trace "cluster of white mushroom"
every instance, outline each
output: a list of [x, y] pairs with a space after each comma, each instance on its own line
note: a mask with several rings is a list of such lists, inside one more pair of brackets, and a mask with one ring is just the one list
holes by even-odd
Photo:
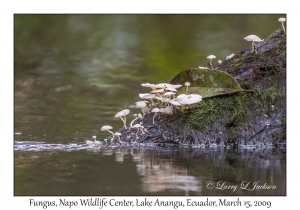
[[[152, 88], [149, 93], [143, 93], [139, 94], [140, 99], [141, 98], [145, 100], [135, 102], [136, 108], [140, 108], [142, 113], [135, 114], [132, 116], [136, 117], [131, 121], [129, 129], [126, 125], [126, 115], [130, 114], [130, 109], [125, 109], [119, 112], [115, 116], [115, 118], [120, 118], [124, 125], [124, 129], [129, 130], [136, 127], [137, 131], [135, 135], [137, 141], [138, 137], [138, 133], [140, 132], [144, 135], [146, 130], [144, 127], [142, 122], [134, 124], [137, 119], [144, 119], [145, 115], [153, 112], [154, 114], [152, 122], [155, 126], [155, 118], [158, 112], [164, 114], [169, 115], [173, 114], [174, 109], [179, 109], [185, 105], [189, 105], [200, 102], [202, 100], [202, 96], [198, 94], [188, 94], [189, 81], [185, 83], [186, 89], [186, 94], [181, 94], [176, 97], [177, 89], [183, 86], [181, 85], [175, 85], [166, 83], [152, 84], [148, 83], [140, 84], [144, 87]], [[101, 127], [101, 131], [106, 131], [113, 135], [111, 141], [113, 141], [116, 135], [118, 137], [118, 141], [122, 144], [120, 137], [122, 134], [118, 132], [114, 133], [110, 130], [114, 127], [107, 125]], [[89, 140], [85, 141], [87, 145], [100, 145], [100, 143], [96, 143], [96, 141], [94, 138], [94, 142]], [[107, 138], [105, 142], [107, 143]]]
[[158, 112], [163, 114], [172, 115], [174, 109], [178, 109], [183, 106], [192, 104], [200, 102], [202, 100], [202, 96], [198, 94], [188, 94], [188, 88], [190, 85], [189, 81], [185, 83], [186, 89], [186, 94], [181, 94], [176, 97], [177, 89], [183, 86], [181, 85], [175, 85], [166, 83], [152, 84], [149, 83], [141, 84], [143, 87], [147, 87], [151, 88], [150, 93], [143, 93], [139, 94], [139, 97], [146, 100], [136, 102], [136, 107], [141, 109], [142, 114], [142, 118], [147, 114], [153, 112], [155, 113], [153, 117], [153, 124], [155, 124], [155, 117]]

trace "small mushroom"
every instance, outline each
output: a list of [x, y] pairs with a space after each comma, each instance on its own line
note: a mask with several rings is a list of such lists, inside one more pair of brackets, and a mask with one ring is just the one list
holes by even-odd
[[114, 139], [114, 134], [111, 130], [110, 132], [110, 129], [114, 128], [108, 125], [106, 125], [101, 127], [101, 131], [106, 131], [112, 134], [113, 136], [111, 141], [115, 140]]
[[115, 134], [118, 138], [119, 143], [123, 144], [121, 143], [123, 143], [120, 138], [121, 134], [122, 133], [116, 132]]
[[[121, 111], [116, 114], [115, 117], [116, 118], [120, 117], [124, 124], [124, 128], [127, 129], [126, 124], [126, 115], [128, 115], [130, 111], [131, 110], [125, 109]], [[125, 119], [122, 118], [123, 116], [124, 118]]]
[[96, 146], [100, 146], [101, 144], [101, 142], [96, 140], [96, 136], [91, 137], [94, 139], [94, 145]]
[[94, 142], [90, 140], [86, 140], [86, 145], [89, 146], [93, 145]]
[[140, 114], [135, 114], [132, 116], [136, 117], [131, 121], [130, 126], [130, 130], [132, 128], [133, 124], [133, 122], [137, 120], [138, 118], [142, 119], [143, 118], [141, 114], [139, 113]]
[[186, 90], [186, 94], [188, 94], [188, 88], [190, 85], [190, 83], [189, 82], [185, 82], [185, 86], [187, 87]]
[[202, 100], [202, 96], [198, 94], [192, 94], [188, 95], [184, 94], [180, 94], [182, 95], [177, 96], [177, 102], [182, 105], [188, 105], [200, 102]]
[[153, 117], [153, 124], [155, 124], [154, 119], [158, 111], [159, 113], [160, 111], [160, 109], [159, 108], [155, 108], [151, 111], [155, 113]]
[[136, 137], [136, 141], [138, 138], [138, 133], [141, 126], [141, 124], [136, 124], [133, 126], [133, 128], [137, 128]]
[[257, 51], [255, 42], [260, 42], [264, 40], [261, 40], [258, 36], [254, 35], [250, 35], [244, 38], [246, 41], [252, 41], [252, 47], [251, 54], [252, 52], [253, 54], [254, 50], [257, 55]]
[[104, 141], [107, 145], [107, 139], [104, 139]]
[[141, 110], [144, 118], [145, 114], [145, 109], [142, 109], [148, 106], [147, 105], [145, 102], [136, 102], [135, 105], [136, 103], [136, 108], [141, 108]]
[[286, 33], [284, 25], [284, 22], [286, 22], [286, 18], [279, 18], [278, 21], [282, 23], [282, 27], [284, 32], [285, 35]]
[[215, 59], [217, 57], [214, 55], [210, 55], [206, 58], [210, 60], [210, 63], [209, 64], [212, 69], [214, 69], [214, 68], [212, 64], [212, 59]]
[[218, 60], [218, 64], [221, 65], [222, 63], [222, 61], [220, 60]]

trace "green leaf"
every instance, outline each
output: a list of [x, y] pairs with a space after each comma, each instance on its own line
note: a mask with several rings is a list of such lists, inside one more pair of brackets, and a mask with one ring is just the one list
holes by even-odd
[[190, 82], [190, 86], [188, 89], [188, 93], [195, 93], [199, 94], [204, 98], [206, 98], [220, 95], [229, 94], [241, 91], [250, 91], [242, 89], [235, 79], [229, 74], [223, 71], [206, 69], [191, 68], [193, 69], [188, 69], [181, 72], [172, 79], [170, 83], [173, 84], [180, 84], [183, 86], [178, 90], [178, 94], [185, 93], [186, 91], [185, 82]]

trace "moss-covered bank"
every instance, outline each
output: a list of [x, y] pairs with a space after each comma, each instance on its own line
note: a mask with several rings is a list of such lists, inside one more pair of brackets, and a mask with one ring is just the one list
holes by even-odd
[[[251, 48], [242, 51], [230, 59], [225, 61], [220, 65], [216, 67], [216, 69], [225, 71], [233, 76], [244, 89], [250, 89], [254, 92], [239, 92], [234, 94], [215, 97], [205, 99], [199, 103], [184, 111], [178, 110], [171, 116], [164, 116], [160, 114], [156, 118], [156, 125], [152, 124], [153, 113], [146, 116], [143, 121], [146, 130], [145, 134], [139, 134], [137, 142], [142, 143], [170, 143], [190, 145], [277, 145], [285, 141], [286, 137], [286, 39], [282, 31], [278, 30], [257, 45], [258, 54], [250, 54]], [[124, 144], [135, 142], [135, 131], [121, 129]]]

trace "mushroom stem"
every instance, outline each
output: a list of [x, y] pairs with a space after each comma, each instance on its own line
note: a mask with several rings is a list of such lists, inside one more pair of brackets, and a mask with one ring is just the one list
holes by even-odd
[[209, 64], [212, 69], [214, 69], [213, 65], [212, 64], [212, 59], [210, 59], [210, 63]]
[[120, 136], [118, 136], [119, 143], [123, 144], [121, 143], [124, 143], [120, 140]]
[[126, 122], [126, 116], [124, 116], [124, 122], [123, 120], [124, 124], [125, 129], [127, 129]]
[[153, 118], [153, 124], [155, 124], [154, 119], [156, 115], [156, 111]]
[[133, 122], [137, 120], [139, 117], [136, 117], [135, 120], [134, 118], [130, 124], [130, 126], [129, 130], [132, 128]]
[[186, 96], [188, 93], [188, 86], [186, 86]]
[[112, 141], [114, 140], [114, 136], [115, 136], [113, 132], [109, 130], [106, 130], [113, 135], [111, 142]]
[[137, 127], [136, 138], [136, 142], [138, 138], [139, 127]]
[[286, 33], [284, 25], [284, 22], [282, 22], [282, 26], [284, 33], [285, 35]]
[[120, 117], [124, 124], [124, 128], [127, 129], [126, 124], [126, 116], [124, 116], [125, 120], [121, 117], [123, 116], [120, 116]]

